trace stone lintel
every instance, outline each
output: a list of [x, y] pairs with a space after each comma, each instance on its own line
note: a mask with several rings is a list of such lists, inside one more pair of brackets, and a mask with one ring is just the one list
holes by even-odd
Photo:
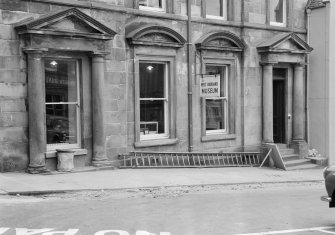
[[41, 54], [48, 51], [48, 49], [46, 48], [34, 48], [28, 47], [30, 48], [23, 48], [23, 51], [27, 54]]

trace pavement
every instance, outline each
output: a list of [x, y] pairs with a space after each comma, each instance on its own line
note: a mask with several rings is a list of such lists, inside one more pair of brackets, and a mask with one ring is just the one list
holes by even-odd
[[305, 182], [319, 182], [323, 181], [322, 172], [323, 168], [291, 171], [287, 171], [265, 167], [261, 168], [255, 167], [236, 167], [214, 168], [176, 168], [154, 169], [118, 169], [98, 170], [93, 167], [89, 167], [80, 171], [63, 173], [53, 172], [50, 174], [30, 174], [22, 172], [4, 173], [0, 173], [0, 195], [15, 195], [19, 194], [23, 195], [64, 192], [71, 191], [100, 190], [115, 190], [141, 188], [151, 188], [162, 187], [185, 186], [214, 185], [248, 184], [263, 183], [282, 183]]

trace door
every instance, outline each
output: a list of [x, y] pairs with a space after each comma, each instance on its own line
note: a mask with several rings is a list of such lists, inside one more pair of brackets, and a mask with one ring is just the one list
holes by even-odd
[[285, 89], [286, 73], [286, 69], [283, 69], [275, 68], [273, 72], [273, 76], [274, 80], [273, 81], [273, 134], [274, 142], [277, 143], [285, 143], [286, 130], [285, 119]]

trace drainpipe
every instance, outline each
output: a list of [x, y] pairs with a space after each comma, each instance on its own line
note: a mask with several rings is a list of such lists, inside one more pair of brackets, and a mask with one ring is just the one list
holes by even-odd
[[[309, 69], [310, 71], [309, 60], [309, 54], [307, 54], [306, 59], [307, 66], [306, 73], [306, 141], [308, 144], [309, 145], [310, 134], [309, 125], [310, 120], [309, 119], [309, 84], [310, 74]], [[310, 25], [311, 9], [308, 9], [306, 10], [307, 14], [307, 44], [310, 45], [310, 35], [309, 28], [310, 30]]]
[[191, 59], [192, 53], [191, 32], [191, 0], [187, 0], [187, 13], [188, 17], [187, 24], [187, 55], [188, 75], [188, 121], [189, 125], [188, 130], [188, 135], [189, 142], [188, 151], [191, 152], [193, 151], [193, 99], [192, 101], [193, 95], [193, 89], [192, 72], [192, 68]]

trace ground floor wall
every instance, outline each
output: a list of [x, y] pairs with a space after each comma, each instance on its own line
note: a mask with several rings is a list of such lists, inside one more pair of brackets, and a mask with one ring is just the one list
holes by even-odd
[[[37, 62], [39, 58], [44, 63], [47, 58], [62, 58], [67, 60], [76, 57], [80, 61], [86, 61], [78, 73], [81, 77], [78, 83], [78, 103], [80, 137], [75, 148], [74, 166], [81, 167], [90, 165], [96, 160], [96, 138], [103, 139], [99, 154], [104, 153], [109, 165], [119, 166], [119, 155], [135, 151], [185, 152], [190, 151], [190, 127], [192, 131], [192, 151], [209, 152], [259, 151], [263, 141], [263, 67], [257, 45], [267, 39], [271, 39], [281, 31], [261, 29], [243, 29], [239, 27], [207, 23], [193, 23], [192, 30], [191, 61], [191, 76], [188, 76], [188, 49], [186, 43], [186, 26], [184, 21], [170, 21], [159, 18], [153, 19], [149, 17], [128, 15], [118, 12], [80, 9], [116, 32], [111, 41], [99, 41], [81, 39], [75, 42], [66, 39], [50, 36], [43, 39], [41, 35], [28, 42], [38, 48], [46, 48], [46, 51], [39, 51], [38, 57], [31, 56], [23, 45], [27, 45], [27, 39], [20, 36], [11, 24], [30, 16], [36, 17], [36, 14], [25, 13], [25, 18], [11, 11], [13, 21], [6, 24], [8, 34], [0, 45], [4, 53], [0, 65], [3, 71], [0, 75], [0, 147], [0, 171], [8, 171], [25, 170], [33, 157], [31, 142], [35, 141], [29, 131], [34, 131], [30, 123], [34, 118], [30, 116], [34, 105], [29, 106], [31, 91], [28, 87], [35, 77], [28, 75], [39, 73], [45, 79], [45, 66]], [[211, 76], [216, 80], [219, 73], [222, 92], [215, 97], [201, 96], [203, 80]], [[146, 89], [142, 87], [142, 74], [149, 74], [145, 69], [147, 65], [159, 68], [165, 73], [163, 81], [153, 86], [148, 81]], [[164, 121], [159, 122], [156, 129], [145, 128], [155, 119], [144, 114], [142, 110], [153, 110], [159, 106], [149, 102], [164, 103]], [[45, 145], [43, 152], [46, 169], [53, 170], [57, 168], [57, 146], [51, 150]], [[139, 32], [131, 28], [143, 29], [147, 37], [151, 37], [149, 28], [153, 20], [158, 27], [154, 28], [156, 34], [160, 35], [160, 42], [150, 43], [150, 39], [136, 45], [137, 40], [143, 40]], [[72, 55], [61, 55], [64, 50], [61, 44], [70, 45]], [[28, 57], [41, 68], [31, 72]], [[213, 115], [208, 112], [216, 112], [218, 103], [226, 108]], [[93, 49], [103, 49], [104, 54], [92, 53]], [[192, 127], [188, 113], [191, 105], [192, 111]], [[46, 89], [42, 87], [39, 95], [44, 98]], [[287, 61], [285, 67], [292, 67], [292, 61]], [[98, 124], [102, 127], [98, 133], [94, 133]], [[192, 86], [190, 91], [188, 78], [192, 80]], [[42, 105], [58, 105], [52, 102]], [[99, 79], [99, 87], [94, 87]], [[193, 100], [190, 104], [190, 93]], [[97, 114], [96, 106], [101, 114]], [[152, 115], [159, 113], [150, 111]], [[213, 44], [206, 44], [209, 40]], [[74, 15], [81, 14], [75, 11]]]

